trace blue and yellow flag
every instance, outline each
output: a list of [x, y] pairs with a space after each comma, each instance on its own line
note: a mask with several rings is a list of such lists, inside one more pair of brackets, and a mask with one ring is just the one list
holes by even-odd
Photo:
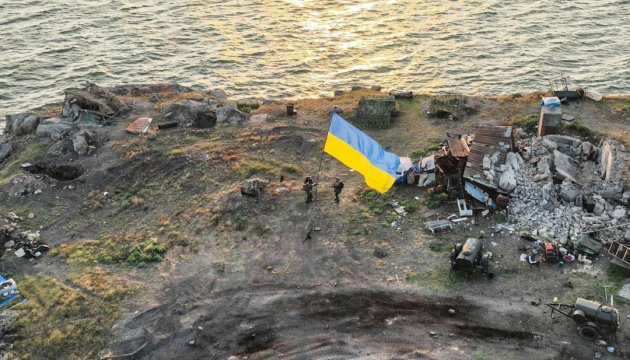
[[399, 157], [392, 153], [384, 151], [380, 144], [358, 129], [346, 121], [337, 114], [333, 113], [332, 119], [324, 149], [324, 151], [351, 168], [363, 175], [368, 186], [382, 193], [387, 192], [396, 180], [396, 171], [400, 163]]

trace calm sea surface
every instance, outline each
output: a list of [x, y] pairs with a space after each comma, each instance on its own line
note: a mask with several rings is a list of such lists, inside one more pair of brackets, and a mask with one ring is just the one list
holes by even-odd
[[432, 93], [447, 92], [493, 95], [546, 89], [548, 76], [565, 73], [584, 87], [606, 94], [630, 94], [630, 0], [565, 0], [543, 1], [505, 0], [501, 1], [339, 0], [117, 0], [34, 1], [0, 0], [0, 114], [7, 114], [62, 100], [64, 88], [76, 86], [87, 80], [103, 85], [138, 82], [176, 82], [201, 88], [223, 89], [233, 98], [266, 98], [311, 97], [332, 93], [333, 89], [362, 84]]

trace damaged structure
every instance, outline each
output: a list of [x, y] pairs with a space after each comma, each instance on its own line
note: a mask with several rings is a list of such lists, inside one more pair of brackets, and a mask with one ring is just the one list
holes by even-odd
[[[515, 144], [512, 126], [482, 126], [472, 135], [446, 134], [448, 146], [438, 150], [435, 159], [438, 181], [448, 189], [454, 189], [465, 196], [458, 201], [471, 201], [473, 210], [505, 210], [509, 221], [515, 229], [547, 241], [552, 241], [590, 256], [597, 254], [602, 246], [607, 247], [614, 243], [617, 248], [630, 242], [630, 219], [628, 212], [628, 201], [630, 197], [630, 162], [626, 148], [615, 140], [603, 138], [597, 146], [588, 141], [569, 136], [554, 134], [524, 139]], [[617, 262], [630, 270], [630, 264], [625, 253]]]

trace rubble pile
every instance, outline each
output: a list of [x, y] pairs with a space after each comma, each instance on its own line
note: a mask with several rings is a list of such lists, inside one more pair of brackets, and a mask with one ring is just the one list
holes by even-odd
[[[630, 222], [627, 209], [628, 203], [623, 194], [623, 174], [626, 167], [627, 155], [624, 147], [613, 140], [605, 139], [599, 148], [587, 141], [571, 137], [558, 135], [525, 139], [521, 146], [523, 161], [523, 167], [506, 158], [505, 168], [514, 170], [516, 185], [510, 194], [509, 220], [523, 229], [529, 230], [538, 236], [556, 240], [564, 245], [569, 238], [581, 233], [588, 233], [598, 230], [597, 237], [602, 243], [607, 244], [613, 241], [623, 241], [630, 242], [630, 226], [620, 226]], [[500, 181], [499, 186], [504, 190], [510, 192], [509, 186], [503, 186]], [[508, 173], [508, 169], [500, 175]]]
[[40, 243], [40, 235], [38, 231], [20, 231], [18, 228], [17, 223], [23, 219], [13, 213], [9, 213], [6, 215], [0, 213], [0, 243], [4, 252], [14, 252], [17, 257], [36, 258], [42, 256], [42, 254], [50, 249], [50, 246]]

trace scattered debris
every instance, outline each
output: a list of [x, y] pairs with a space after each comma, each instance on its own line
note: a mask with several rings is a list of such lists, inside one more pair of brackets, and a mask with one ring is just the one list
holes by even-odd
[[254, 197], [258, 197], [262, 196], [263, 192], [265, 186], [269, 184], [269, 181], [263, 179], [255, 178], [253, 179], [249, 179], [244, 181], [241, 189], [241, 194]]
[[430, 230], [434, 235], [436, 230], [447, 228], [452, 229], [452, 225], [450, 221], [448, 220], [438, 220], [434, 221], [431, 221], [425, 222], [425, 227], [429, 230]]
[[165, 129], [174, 128], [178, 126], [179, 124], [179, 122], [168, 122], [166, 123], [158, 124], [158, 129], [162, 130]]
[[134, 121], [126, 127], [126, 131], [131, 132], [129, 133], [135, 134], [146, 133], [149, 128], [152, 121], [152, 118], [140, 118]]

